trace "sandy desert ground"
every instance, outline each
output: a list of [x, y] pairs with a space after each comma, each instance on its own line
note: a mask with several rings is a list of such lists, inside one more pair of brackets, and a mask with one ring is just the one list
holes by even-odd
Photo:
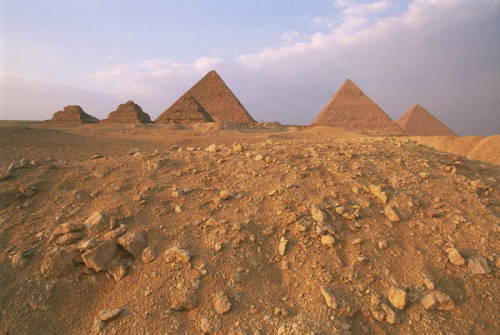
[[281, 335], [372, 334], [499, 334], [500, 208], [500, 136], [480, 137], [374, 137], [329, 127], [289, 127], [272, 124], [235, 129], [220, 129], [213, 125], [178, 128], [167, 124], [133, 125], [95, 124], [75, 126], [57, 126], [34, 122], [0, 122], [0, 333], [7, 334], [277, 334]]

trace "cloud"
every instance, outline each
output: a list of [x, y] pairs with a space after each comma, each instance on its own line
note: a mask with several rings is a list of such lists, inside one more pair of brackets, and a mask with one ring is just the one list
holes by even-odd
[[[299, 31], [284, 32], [281, 36], [281, 44], [255, 52], [236, 55], [230, 58], [201, 57], [190, 62], [180, 62], [170, 59], [153, 59], [132, 63], [114, 65], [107, 69], [82, 78], [81, 87], [105, 92], [122, 100], [134, 99], [153, 117], [157, 116], [212, 67], [216, 69], [256, 119], [308, 125], [345, 78], [351, 78], [395, 119], [414, 103], [422, 104], [460, 134], [477, 134], [500, 133], [500, 119], [497, 114], [500, 109], [500, 47], [498, 43], [500, 27], [497, 15], [500, 9], [500, 0], [413, 0], [404, 12], [397, 15], [378, 17], [373, 13], [384, 13], [393, 3], [388, 1], [377, 1], [370, 4], [343, 0], [335, 3], [342, 8], [342, 14], [327, 32], [318, 32], [307, 35]], [[312, 25], [322, 21], [313, 19]]]
[[393, 6], [392, 2], [387, 0], [383, 0], [370, 3], [360, 3], [349, 1], [351, 2], [341, 1], [337, 1], [336, 4], [341, 7], [345, 7], [342, 11], [343, 15], [354, 16], [364, 16], [376, 14], [383, 12], [389, 9]]

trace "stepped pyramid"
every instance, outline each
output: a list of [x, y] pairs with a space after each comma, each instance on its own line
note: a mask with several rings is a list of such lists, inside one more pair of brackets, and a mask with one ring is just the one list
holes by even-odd
[[417, 104], [413, 106], [404, 114], [401, 117], [397, 122], [400, 126], [408, 135], [421, 136], [456, 136], [456, 134], [443, 123], [422, 106]]
[[[239, 123], [253, 123], [255, 121], [215, 70], [209, 72], [190, 89], [186, 92], [171, 106], [154, 121], [159, 122], [166, 122], [170, 121], [175, 122], [193, 122], [208, 121], [206, 116], [202, 110], [208, 113], [210, 117], [213, 121], [231, 121]], [[202, 114], [205, 119], [200, 121]], [[195, 105], [199, 105], [201, 110]], [[191, 118], [194, 114], [194, 119]]]
[[56, 112], [50, 120], [46, 121], [50, 123], [71, 124], [94, 123], [98, 123], [99, 121], [98, 119], [90, 115], [83, 110], [80, 106], [76, 105], [69, 105], [64, 107], [63, 111]]
[[375, 134], [386, 135], [400, 135], [404, 133], [399, 126], [376, 104], [357, 86], [348, 78], [314, 120], [311, 125], [322, 125], [338, 127]]
[[130, 100], [125, 103], [118, 106], [117, 110], [110, 113], [107, 119], [102, 120], [102, 122], [107, 123], [151, 123], [150, 117], [147, 113], [143, 112], [142, 108], [133, 101]]
[[194, 123], [201, 122], [215, 122], [211, 116], [192, 95], [187, 97], [177, 100], [172, 106], [155, 120], [155, 122], [170, 122], [184, 124]]

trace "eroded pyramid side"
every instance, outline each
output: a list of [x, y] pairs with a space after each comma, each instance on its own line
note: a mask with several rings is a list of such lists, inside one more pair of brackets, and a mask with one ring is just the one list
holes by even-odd
[[87, 113], [78, 105], [68, 105], [61, 111], [56, 112], [50, 120], [46, 121], [50, 123], [69, 124], [95, 123], [100, 122], [97, 118]]
[[110, 113], [107, 119], [102, 120], [102, 122], [107, 123], [151, 123], [151, 118], [147, 113], [143, 112], [142, 108], [133, 101], [130, 100], [125, 103], [118, 106], [117, 110]]
[[349, 78], [343, 84], [317, 116], [314, 120], [311, 125], [324, 125], [375, 134], [386, 135], [400, 135], [404, 133], [396, 122], [395, 122], [354, 83]]

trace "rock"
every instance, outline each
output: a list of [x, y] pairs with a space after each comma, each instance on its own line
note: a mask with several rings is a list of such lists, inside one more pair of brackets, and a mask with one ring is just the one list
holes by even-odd
[[391, 305], [400, 310], [404, 309], [406, 305], [407, 294], [405, 289], [397, 287], [391, 287], [389, 291], [387, 296], [389, 301]]
[[83, 253], [82, 258], [85, 265], [90, 268], [98, 272], [108, 269], [108, 265], [117, 255], [119, 250], [116, 241], [111, 240], [104, 241], [94, 248]]
[[12, 176], [12, 175], [11, 171], [7, 170], [8, 171], [4, 171], [0, 172], [0, 182], [3, 181], [5, 181], [11, 178]]
[[341, 206], [335, 208], [335, 212], [340, 215], [344, 214], [345, 212], [345, 208]]
[[191, 310], [197, 307], [198, 303], [197, 294], [196, 296], [196, 292], [193, 288], [189, 290], [187, 289], [174, 290], [170, 296], [170, 307], [174, 310], [178, 311], [182, 311]]
[[388, 218], [390, 222], [399, 222], [400, 220], [400, 218], [398, 214], [394, 208], [390, 206], [386, 206], [384, 209], [384, 215]]
[[383, 303], [381, 305], [382, 310], [386, 313], [385, 317], [385, 321], [391, 325], [396, 323], [397, 321], [397, 316], [396, 314], [387, 304]]
[[115, 239], [123, 235], [126, 231], [126, 226], [122, 224], [117, 228], [107, 232], [102, 236], [104, 240], [105, 239]]
[[70, 222], [70, 223], [61, 224], [53, 231], [53, 235], [59, 235], [66, 234], [72, 232], [81, 231], [85, 229], [85, 225], [81, 223]]
[[122, 279], [128, 274], [128, 270], [127, 265], [123, 264], [121, 260], [115, 258], [109, 263], [106, 266], [108, 273], [113, 277], [116, 282], [118, 282]]
[[322, 235], [321, 238], [321, 243], [330, 247], [334, 247], [333, 246], [335, 242], [335, 238], [333, 236], [329, 235]]
[[213, 301], [213, 305], [216, 312], [221, 315], [226, 313], [229, 312], [232, 306], [230, 301], [226, 294], [222, 293], [217, 293], [219, 294], [216, 294]]
[[153, 248], [149, 247], [146, 247], [142, 252], [142, 261], [145, 263], [149, 263], [155, 260], [156, 258], [156, 252]]
[[286, 248], [288, 243], [288, 241], [284, 236], [282, 237], [281, 238], [278, 247], [278, 254], [281, 256], [285, 256], [286, 252]]
[[0, 191], [0, 209], [6, 208], [14, 203], [19, 200], [22, 200], [24, 197], [24, 195], [16, 189], [9, 189], [11, 190]]
[[470, 271], [475, 275], [482, 274], [486, 274], [491, 272], [491, 270], [485, 258], [478, 256], [467, 259], [468, 260], [467, 265]]
[[217, 146], [214, 144], [212, 144], [208, 146], [205, 150], [205, 151], [210, 152], [217, 152], [218, 150]]
[[447, 250], [448, 256], [448, 258], [451, 264], [458, 266], [465, 264], [465, 260], [462, 256], [458, 251], [458, 250], [454, 248], [451, 248]]
[[220, 199], [225, 200], [229, 199], [231, 195], [228, 191], [224, 190], [222, 190], [221, 192], [220, 190], [219, 197]]
[[108, 228], [107, 220], [108, 220], [106, 213], [100, 211], [96, 211], [85, 221], [85, 225], [86, 225], [89, 232], [89, 233], [94, 234], [98, 234], [104, 231]]
[[56, 241], [57, 244], [62, 246], [63, 245], [67, 245], [72, 244], [81, 239], [83, 236], [82, 232], [78, 231], [74, 232], [72, 232], [62, 235], [59, 236]]
[[13, 266], [21, 268], [27, 265], [28, 261], [28, 256], [31, 255], [31, 252], [23, 251], [17, 251], [11, 258], [11, 262]]
[[129, 232], [121, 236], [118, 240], [118, 244], [131, 254], [136, 258], [140, 257], [143, 250], [147, 246], [146, 242], [145, 233], [143, 232]]
[[325, 221], [327, 217], [325, 212], [317, 206], [313, 204], [310, 208], [310, 212], [311, 216], [316, 222], [320, 222], [321, 223]]
[[386, 193], [382, 191], [382, 187], [378, 185], [369, 184], [369, 189], [372, 194], [373, 195], [382, 202], [382, 204], [386, 205], [388, 200], [388, 197]]
[[93, 248], [97, 245], [97, 241], [95, 238], [91, 238], [91, 239], [86, 240], [79, 243], [78, 245], [78, 249], [82, 251], [86, 251], [91, 249]]
[[213, 331], [213, 330], [208, 319], [206, 318], [201, 318], [200, 320], [199, 327], [203, 334], [208, 334]]
[[264, 158], [264, 156], [260, 154], [256, 154], [258, 155], [255, 155], [254, 160], [259, 161], [263, 160]]
[[237, 143], [238, 144], [234, 144], [232, 147], [232, 150], [235, 152], [242, 152], [243, 150], [243, 146], [241, 144]]
[[72, 259], [71, 253], [65, 249], [59, 248], [54, 249], [47, 254], [42, 262], [40, 270], [42, 274], [48, 277], [60, 277], [67, 274], [74, 269], [74, 265]]
[[222, 245], [219, 243], [215, 243], [214, 246], [214, 250], [218, 251], [222, 250]]
[[336, 299], [330, 289], [326, 287], [322, 286], [320, 286], [320, 291], [328, 307], [332, 308], [333, 309], [337, 309], [338, 305]]
[[124, 309], [118, 308], [114, 309], [104, 309], [100, 311], [99, 312], [97, 318], [102, 321], [108, 321], [113, 319], [120, 315], [123, 310]]
[[452, 310], [455, 306], [453, 300], [449, 296], [444, 293], [437, 290], [434, 290], [423, 297], [420, 301], [423, 308], [427, 310]]
[[174, 246], [165, 251], [164, 256], [165, 260], [168, 262], [172, 261], [172, 260], [178, 263], [189, 263], [191, 259], [191, 255], [190, 255], [189, 251], [186, 250], [176, 246]]

